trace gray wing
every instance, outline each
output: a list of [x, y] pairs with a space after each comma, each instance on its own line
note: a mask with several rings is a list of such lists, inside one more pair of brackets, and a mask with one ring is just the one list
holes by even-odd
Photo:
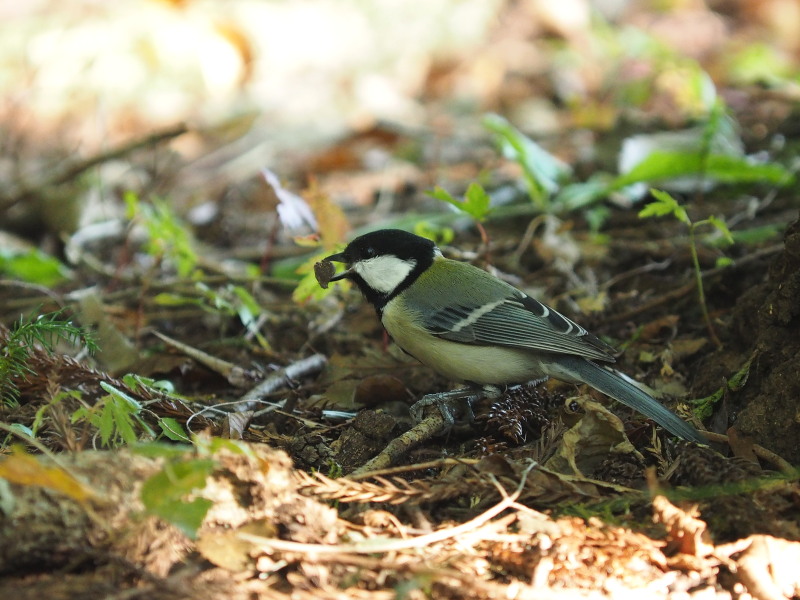
[[510, 287], [513, 293], [502, 299], [486, 305], [453, 304], [433, 313], [429, 313], [425, 323], [433, 335], [452, 341], [480, 345], [497, 345], [564, 354], [572, 354], [599, 361], [614, 362], [613, 348], [571, 320], [544, 304]]

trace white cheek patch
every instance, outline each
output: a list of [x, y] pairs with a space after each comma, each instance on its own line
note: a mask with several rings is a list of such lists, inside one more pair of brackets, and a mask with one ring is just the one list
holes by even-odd
[[377, 291], [386, 294], [390, 293], [401, 284], [416, 266], [416, 260], [403, 260], [391, 255], [384, 255], [360, 261], [353, 266], [353, 270], [365, 281], [368, 286]]

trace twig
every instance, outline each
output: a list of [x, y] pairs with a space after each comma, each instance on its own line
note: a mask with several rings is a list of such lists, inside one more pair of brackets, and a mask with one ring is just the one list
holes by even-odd
[[[753, 444], [752, 449], [756, 456], [776, 466], [782, 472], [789, 475], [794, 475], [798, 473], [798, 469], [777, 454], [758, 444]], [[729, 443], [729, 435], [715, 433], [707, 431], [702, 431], [703, 435], [711, 442], [722, 443]]]
[[[252, 418], [284, 407], [284, 402], [266, 402], [263, 397], [276, 391], [291, 380], [311, 373], [320, 370], [327, 360], [324, 356], [317, 354], [292, 364], [275, 372], [275, 373], [252, 389], [239, 399], [207, 406], [192, 414], [187, 420], [185, 425], [188, 430], [189, 425], [194, 418], [208, 412], [214, 412], [222, 414], [229, 414], [220, 408], [224, 406], [230, 406], [234, 407], [231, 412], [243, 413], [252, 410], [256, 405], [269, 404], [268, 408], [251, 415]], [[297, 416], [288, 414], [286, 415], [302, 421], [307, 425], [317, 425], [317, 424]], [[160, 333], [158, 337], [167, 338]], [[235, 367], [241, 371], [245, 371], [239, 367]]]
[[288, 384], [292, 380], [321, 371], [328, 359], [323, 355], [315, 354], [278, 370], [239, 398], [237, 411], [252, 410], [261, 400], [265, 396]]
[[659, 262], [653, 262], [633, 268], [625, 272], [616, 275], [603, 282], [601, 286], [603, 290], [607, 291], [612, 287], [628, 278], [658, 270], [663, 270], [669, 267], [672, 262], [672, 258], [667, 258]]
[[368, 554], [390, 552], [415, 548], [423, 548], [479, 528], [508, 508], [514, 506], [524, 487], [529, 473], [538, 463], [531, 463], [523, 472], [518, 486], [512, 494], [508, 495], [505, 489], [498, 482], [494, 482], [503, 497], [501, 501], [478, 516], [460, 525], [444, 529], [409, 539], [366, 540], [362, 543], [346, 545], [336, 544], [308, 544], [254, 535], [242, 532], [237, 533], [238, 538], [251, 543], [261, 548], [305, 554]]
[[62, 296], [56, 293], [44, 286], [32, 283], [21, 281], [6, 279], [0, 279], [0, 287], [15, 287], [38, 292], [48, 297], [56, 303], [60, 308], [64, 308], [66, 304]]
[[0, 208], [8, 208], [30, 196], [35, 195], [41, 190], [67, 182], [93, 167], [100, 164], [123, 157], [139, 149], [155, 145], [169, 139], [180, 136], [188, 131], [187, 125], [182, 123], [160, 131], [155, 132], [144, 138], [134, 140], [107, 151], [95, 155], [84, 160], [73, 163], [57, 171], [51, 176], [46, 178], [35, 187], [23, 187], [5, 198], [0, 199]]
[[188, 131], [187, 124], [181, 123], [167, 129], [155, 132], [144, 138], [132, 141], [79, 162], [65, 169], [61, 173], [57, 173], [45, 182], [49, 185], [60, 184], [68, 181], [85, 171], [99, 164], [120, 158], [139, 149], [155, 145], [169, 139], [180, 136]]
[[537, 228], [544, 221], [544, 215], [542, 214], [534, 218], [530, 221], [522, 238], [522, 239], [510, 257], [512, 262], [511, 264], [519, 264], [524, 253], [530, 245]]
[[446, 466], [469, 465], [477, 464], [480, 460], [461, 458], [457, 459], [449, 458], [444, 458], [415, 464], [390, 467], [379, 470], [372, 470], [368, 472], [360, 473], [353, 472], [347, 476], [347, 478], [356, 481], [368, 478], [377, 477], [383, 477], [416, 471], [442, 467]]
[[425, 441], [434, 437], [446, 427], [446, 421], [440, 410], [434, 406], [434, 410], [429, 411], [426, 417], [411, 429], [394, 439], [375, 457], [354, 471], [351, 476], [362, 477], [370, 475], [376, 471], [381, 471], [396, 463], [398, 459], [406, 454], [414, 447]]
[[248, 383], [253, 381], [253, 374], [233, 363], [218, 358], [163, 334], [157, 331], [151, 331], [154, 335], [163, 341], [168, 345], [175, 348], [196, 361], [226, 378], [228, 382], [237, 387], [242, 387]]

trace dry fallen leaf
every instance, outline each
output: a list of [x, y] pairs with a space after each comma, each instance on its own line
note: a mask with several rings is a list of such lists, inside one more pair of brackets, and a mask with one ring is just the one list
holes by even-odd
[[254, 567], [254, 556], [259, 554], [252, 543], [241, 538], [240, 534], [245, 533], [267, 537], [275, 537], [277, 533], [275, 526], [266, 520], [260, 520], [248, 523], [237, 529], [218, 529], [202, 531], [196, 543], [197, 548], [201, 555], [215, 565], [234, 572], [243, 571]]
[[664, 524], [668, 532], [668, 536], [672, 543], [677, 546], [679, 552], [699, 557], [705, 557], [712, 553], [714, 549], [706, 523], [696, 516], [675, 506], [666, 497], [658, 495], [653, 500], [654, 520]]
[[579, 421], [565, 433], [558, 451], [545, 463], [546, 467], [562, 473], [572, 473], [582, 476], [593, 471], [596, 466], [610, 454], [619, 454], [638, 453], [625, 435], [624, 426], [617, 416], [600, 404], [582, 397], [570, 399], [577, 401], [585, 412]]
[[0, 477], [12, 483], [27, 486], [38, 486], [58, 491], [79, 502], [84, 502], [94, 495], [92, 491], [65, 470], [56, 466], [52, 467], [43, 465], [37, 458], [27, 454], [23, 451], [15, 449], [14, 454], [0, 462]]

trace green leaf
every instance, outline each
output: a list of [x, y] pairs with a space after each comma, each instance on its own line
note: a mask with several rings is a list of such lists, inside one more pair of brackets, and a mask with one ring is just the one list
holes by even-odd
[[746, 183], [759, 182], [782, 186], [790, 184], [794, 181], [794, 176], [783, 167], [777, 164], [754, 164], [745, 158], [727, 155], [713, 154], [708, 155], [698, 152], [669, 152], [655, 151], [627, 173], [618, 177], [610, 186], [614, 190], [639, 182], [660, 182], [686, 176], [702, 176], [711, 180], [726, 183]]
[[156, 198], [149, 204], [143, 203], [134, 193], [127, 193], [124, 198], [126, 203], [126, 212], [129, 219], [138, 219], [146, 229], [148, 236], [146, 247], [148, 253], [159, 260], [164, 259], [171, 260], [180, 276], [185, 277], [194, 274], [198, 261], [198, 256], [193, 247], [194, 243], [189, 230], [172, 211], [169, 205], [163, 200]]
[[[241, 310], [246, 310], [247, 314], [249, 314], [251, 319], [254, 319], [256, 315], [260, 315], [264, 310], [248, 290], [239, 285], [230, 285], [229, 290], [241, 301], [240, 316], [241, 319]], [[244, 319], [241, 320], [244, 324]]]
[[246, 443], [235, 440], [216, 437], [209, 439], [201, 439], [199, 438], [195, 440], [196, 446], [200, 454], [213, 455], [222, 450], [226, 450], [233, 453], [250, 457], [256, 457], [252, 449]]
[[111, 397], [105, 406], [113, 414], [113, 424], [117, 435], [127, 444], [134, 444], [137, 440], [137, 436], [134, 424], [133, 417], [137, 411], [126, 401], [118, 397]]
[[[288, 286], [294, 285], [302, 278], [300, 269], [306, 264], [314, 265], [310, 258], [303, 258], [296, 256], [283, 259], [278, 259], [273, 262], [270, 269], [272, 277], [278, 280], [282, 280]], [[309, 266], [309, 270], [304, 272], [307, 273], [312, 270]], [[319, 257], [324, 256], [320, 252]], [[324, 254], [329, 254], [332, 252], [327, 252]]]
[[488, 215], [491, 209], [491, 199], [489, 195], [480, 184], [474, 182], [469, 185], [465, 195], [464, 210], [473, 217], [476, 221], [483, 221]]
[[607, 173], [597, 173], [588, 180], [584, 182], [571, 183], [563, 187], [555, 197], [553, 202], [556, 206], [569, 212], [590, 206], [607, 198], [612, 189], [611, 185], [613, 180]]
[[187, 444], [179, 444], [160, 442], [138, 442], [130, 446], [131, 451], [137, 454], [152, 458], [164, 458], [170, 460], [176, 460], [184, 457], [194, 450], [192, 446]]
[[1, 248], [0, 253], [0, 274], [15, 279], [48, 287], [52, 287], [63, 282], [68, 278], [69, 270], [55, 258], [35, 249], [24, 251]]
[[450, 227], [438, 226], [427, 221], [421, 220], [414, 225], [413, 233], [422, 237], [424, 237], [433, 241], [438, 245], [446, 245], [452, 242], [455, 236], [454, 232]]
[[146, 378], [148, 381], [147, 385], [152, 388], [173, 396], [178, 397], [176, 393], [175, 386], [171, 381], [167, 380], [155, 380], [151, 378]]
[[213, 502], [204, 498], [198, 498], [189, 502], [181, 501], [176, 501], [172, 503], [161, 505], [155, 514], [165, 520], [173, 524], [186, 534], [191, 540], [196, 538], [197, 532], [210, 508], [213, 506]]
[[138, 413], [141, 409], [140, 403], [128, 394], [114, 387], [106, 382], [100, 381], [100, 387], [113, 397], [129, 405], [130, 410], [132, 414]]
[[638, 214], [639, 218], [659, 217], [664, 216], [671, 215], [680, 221], [688, 225], [692, 224], [685, 209], [668, 193], [664, 191], [656, 189], [651, 189], [650, 192], [655, 200], [640, 210]]
[[[584, 212], [584, 217], [592, 233], [597, 234], [602, 227], [612, 214], [611, 210], [607, 206], [599, 205], [600, 206], [588, 207]], [[606, 245], [610, 242], [605, 242], [604, 245]]]
[[201, 282], [197, 282], [195, 286], [198, 291], [202, 294], [206, 302], [205, 305], [201, 305], [205, 310], [209, 310], [213, 313], [220, 313], [226, 315], [232, 315], [236, 314], [236, 310], [232, 301], [226, 297], [216, 289], [213, 289]]
[[98, 428], [100, 434], [101, 444], [107, 447], [115, 430], [114, 414], [111, 408], [111, 399], [106, 396], [106, 401], [98, 407], [101, 409], [99, 415], [88, 413], [89, 421]]
[[81, 401], [81, 393], [77, 390], [70, 390], [64, 391], [62, 390], [54, 395], [52, 399], [48, 403], [41, 407], [36, 412], [35, 417], [31, 426], [32, 430], [32, 436], [34, 437], [43, 423], [46, 412], [66, 398], [71, 398]]
[[207, 479], [216, 463], [209, 459], [193, 459], [173, 463], [167, 463], [162, 470], [149, 478], [143, 483], [140, 497], [148, 513], [158, 516], [178, 527], [193, 540], [208, 510], [213, 504], [209, 499], [197, 498], [186, 502], [186, 497], [196, 491], [205, 487]]
[[646, 363], [654, 363], [656, 360], [656, 356], [653, 352], [649, 351], [640, 351], [638, 358], [639, 362]]
[[463, 200], [457, 199], [441, 187], [436, 186], [433, 191], [427, 192], [427, 195], [434, 198], [448, 203], [460, 211], [468, 215], [477, 221], [483, 221], [488, 215], [491, 210], [490, 204], [491, 198], [480, 184], [474, 182], [469, 185]]
[[435, 199], [449, 203], [457, 207], [459, 206], [460, 202], [448, 192], [444, 189], [439, 186], [435, 186], [434, 189], [426, 192], [426, 195]]
[[269, 350], [270, 346], [259, 330], [258, 323], [258, 316], [265, 312], [250, 292], [243, 287], [238, 285], [229, 285], [227, 290], [236, 297], [235, 307], [240, 320], [250, 334], [256, 338], [262, 348]]
[[203, 301], [199, 298], [186, 296], [167, 292], [163, 292], [154, 296], [153, 300], [157, 305], [166, 306], [171, 306], [202, 305]]
[[726, 267], [735, 263], [730, 257], [726, 257], [718, 257], [715, 262], [715, 266], [718, 268]]
[[768, 224], [768, 225], [733, 231], [731, 234], [735, 243], [740, 243], [750, 245], [759, 244], [780, 236], [784, 230], [785, 224]]
[[215, 461], [208, 459], [191, 459], [174, 462], [168, 462], [163, 469], [146, 480], [142, 486], [141, 499], [148, 510], [154, 510], [163, 505], [183, 498], [198, 489], [205, 487], [207, 478], [215, 467]]
[[13, 423], [8, 426], [11, 431], [16, 431], [35, 439], [35, 431], [31, 428], [19, 423]]
[[139, 195], [132, 191], [126, 191], [123, 196], [123, 199], [126, 207], [125, 214], [125, 219], [131, 220], [135, 218], [141, 209], [140, 210], [141, 203]]
[[724, 397], [727, 390], [735, 392], [741, 390], [747, 382], [751, 365], [757, 354], [753, 353], [737, 372], [733, 374], [726, 384], [721, 387], [709, 396], [690, 401], [696, 406], [694, 412], [701, 420], [708, 417], [712, 414], [714, 405], [721, 401]]
[[122, 380], [127, 386], [136, 391], [143, 389], [152, 389], [172, 395], [174, 397], [184, 399], [174, 393], [176, 387], [168, 380], [156, 380], [152, 378], [130, 373], [122, 376]]
[[173, 418], [166, 417], [158, 419], [158, 424], [165, 436], [171, 440], [181, 442], [189, 442], [191, 441], [188, 435], [179, 422]]
[[15, 406], [19, 397], [18, 382], [25, 379], [34, 372], [29, 364], [32, 347], [38, 344], [48, 353], [52, 353], [55, 342], [61, 340], [76, 345], [82, 342], [91, 353], [97, 348], [92, 336], [67, 321], [59, 319], [60, 311], [41, 315], [32, 320], [21, 318], [13, 325], [6, 338], [5, 343], [0, 345], [0, 401], [9, 406]]
[[[326, 251], [316, 254], [308, 259], [299, 266], [295, 268], [294, 273], [303, 274], [292, 293], [292, 300], [299, 305], [310, 300], [320, 300], [324, 298], [333, 291], [334, 286], [330, 286], [326, 289], [321, 288], [317, 279], [313, 268], [315, 263], [322, 259], [330, 253]], [[341, 285], [348, 286], [349, 282], [345, 281], [341, 281], [336, 284]]]
[[712, 415], [714, 406], [721, 401], [724, 396], [725, 388], [721, 387], [709, 396], [702, 398], [692, 400], [691, 402], [695, 407], [693, 412], [699, 419], [704, 420]]
[[796, 79], [792, 83], [792, 77], [797, 77], [796, 68], [792, 61], [791, 56], [767, 41], [756, 43], [749, 43], [726, 58], [727, 68], [727, 76], [740, 85], [764, 84], [767, 88], [774, 88], [783, 85], [796, 85]]
[[525, 182], [532, 200], [540, 209], [549, 209], [549, 197], [559, 189], [562, 180], [570, 176], [572, 171], [568, 165], [544, 149], [513, 126], [504, 118], [495, 114], [489, 114], [483, 118], [483, 125], [496, 135], [498, 145], [504, 157], [517, 163], [521, 166], [525, 175]]
[[749, 374], [750, 368], [755, 357], [755, 353], [749, 357], [749, 358], [737, 372], [732, 376], [728, 382], [728, 388], [733, 391], [740, 391], [744, 386], [749, 378]]
[[86, 419], [99, 430], [102, 445], [106, 446], [121, 441], [130, 444], [137, 442], [136, 425], [142, 430], [152, 435], [152, 431], [148, 425], [138, 417], [141, 407], [139, 403], [127, 394], [115, 388], [106, 382], [100, 382], [100, 385], [108, 394], [92, 407], [83, 407], [75, 411], [71, 416], [71, 420], [74, 424], [82, 419]]
[[707, 218], [707, 220], [710, 224], [722, 234], [726, 242], [733, 245], [734, 240], [730, 231], [726, 223], [723, 221], [712, 215]]
[[79, 422], [83, 419], [89, 419], [91, 423], [90, 415], [91, 413], [89, 407], [83, 406], [74, 411], [70, 416], [70, 423], [74, 424]]

